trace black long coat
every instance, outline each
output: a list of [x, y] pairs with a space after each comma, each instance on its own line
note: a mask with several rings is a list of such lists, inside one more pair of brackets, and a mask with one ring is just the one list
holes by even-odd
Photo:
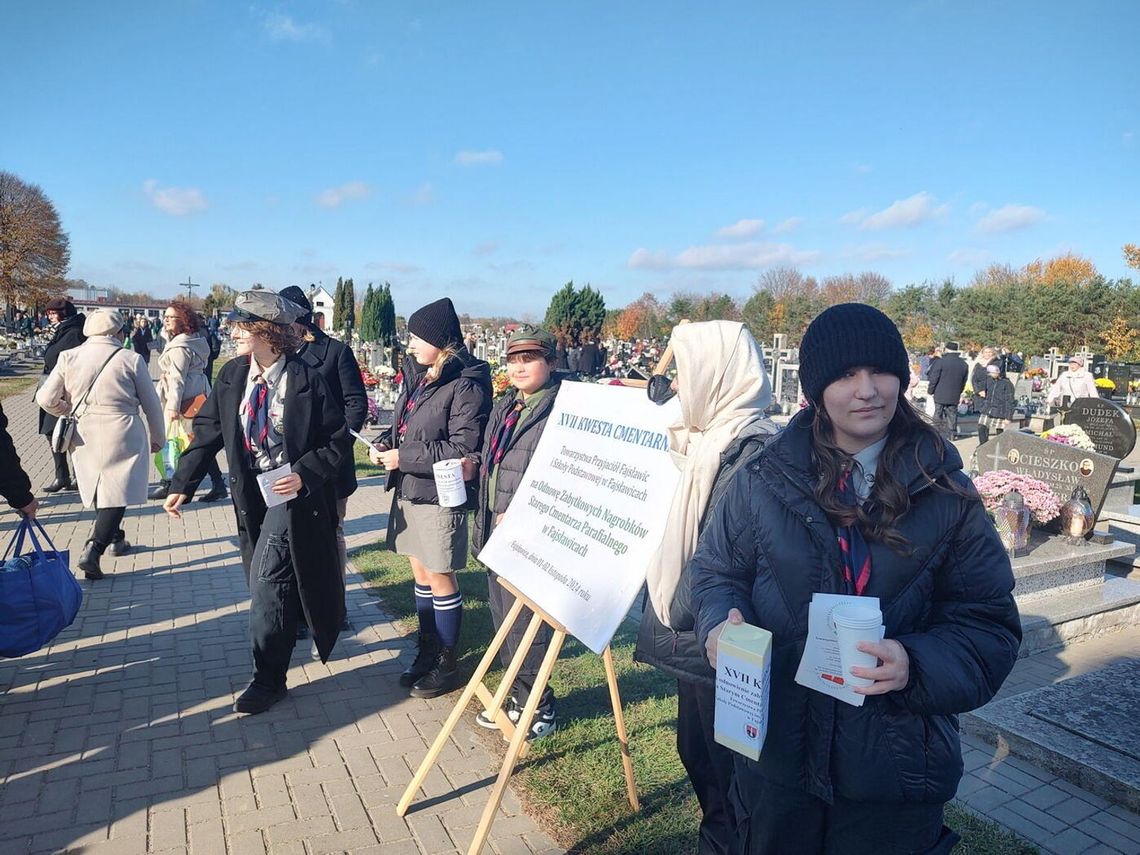
[[10, 435], [7, 430], [8, 420], [0, 405], [0, 496], [4, 497], [13, 508], [21, 508], [31, 503], [34, 497], [31, 491], [30, 480], [24, 471]]
[[[321, 375], [294, 356], [288, 356], [285, 371], [289, 372], [285, 399], [284, 440], [286, 457], [304, 484], [300, 494], [288, 502], [289, 542], [303, 611], [323, 662], [331, 652], [344, 618], [344, 585], [339, 563], [336, 536], [336, 478], [342, 457], [351, 451], [343, 410], [334, 400]], [[249, 370], [249, 357], [240, 357], [224, 365], [205, 403], [193, 421], [193, 441], [181, 458], [169, 491], [192, 496], [219, 449], [225, 448], [242, 559], [247, 575], [266, 511], [251, 458], [244, 445], [244, 426], [240, 416]]]
[[895, 523], [910, 545], [910, 554], [900, 555], [876, 540], [869, 543], [872, 567], [865, 595], [879, 597], [887, 636], [900, 642], [909, 656], [909, 684], [902, 690], [868, 698], [857, 708], [793, 682], [806, 643], [808, 607], [814, 593], [845, 593], [837, 534], [812, 494], [816, 476], [811, 461], [811, 408], [800, 412], [732, 482], [724, 498], [708, 518], [689, 568], [699, 643], [736, 606], [748, 622], [773, 632], [769, 733], [758, 764], [745, 760], [745, 769], [779, 785], [799, 789], [830, 802], [836, 795], [855, 801], [938, 804], [953, 798], [963, 769], [956, 715], [982, 706], [994, 696], [1016, 661], [1022, 635], [1009, 560], [979, 498], [962, 472], [959, 454], [948, 442], [936, 446], [921, 433], [898, 451], [895, 476], [910, 492], [910, 509]]
[[[62, 352], [78, 346], [87, 339], [82, 330], [85, 322], [85, 315], [80, 313], [63, 320], [56, 327], [51, 340], [46, 347], [44, 354], [45, 365], [42, 373], [46, 376], [53, 370]], [[48, 436], [52, 434], [58, 418], [41, 409], [39, 413], [39, 433]]]
[[[368, 414], [367, 396], [357, 361], [351, 349], [341, 342], [330, 337], [318, 330], [313, 332], [314, 340], [305, 344], [298, 354], [302, 361], [319, 372], [326, 383], [333, 397], [344, 410], [347, 427], [358, 432], [362, 429]], [[338, 498], [345, 499], [357, 489], [354, 457], [350, 452], [342, 458], [337, 478]]]

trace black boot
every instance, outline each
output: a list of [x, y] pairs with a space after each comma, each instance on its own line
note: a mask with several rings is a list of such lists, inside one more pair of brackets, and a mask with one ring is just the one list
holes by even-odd
[[151, 490], [148, 495], [148, 498], [152, 500], [164, 500], [168, 496], [170, 485], [170, 481], [166, 480], [161, 480], [158, 485]]
[[978, 444], [980, 445], [988, 441], [989, 435], [988, 426], [980, 425], [978, 427]]
[[426, 699], [434, 698], [447, 693], [458, 687], [459, 683], [455, 650], [451, 647], [441, 647], [430, 671], [417, 681], [410, 690], [410, 695], [417, 698]]
[[225, 499], [229, 496], [223, 482], [213, 482], [209, 492], [198, 499], [201, 502], [213, 502]]
[[435, 663], [439, 649], [438, 637], [434, 633], [420, 632], [418, 639], [417, 654], [412, 664], [399, 676], [399, 684], [404, 687], [410, 687], [431, 671]]
[[79, 567], [83, 572], [86, 579], [95, 580], [103, 578], [104, 574], [100, 567], [100, 561], [104, 548], [93, 540], [87, 540], [83, 552], [78, 562]]
[[126, 540], [124, 531], [119, 529], [114, 539], [109, 546], [109, 550], [113, 556], [117, 557], [127, 554], [133, 546]]
[[60, 481], [58, 478], [42, 487], [43, 492], [48, 493], [55, 493], [70, 487], [66, 481]]

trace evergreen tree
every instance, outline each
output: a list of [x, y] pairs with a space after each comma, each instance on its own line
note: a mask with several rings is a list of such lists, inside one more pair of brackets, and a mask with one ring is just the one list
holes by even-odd
[[352, 328], [356, 328], [356, 315], [354, 285], [353, 280], [350, 278], [345, 280], [344, 285], [343, 307], [344, 327], [347, 338]]
[[335, 331], [343, 328], [344, 318], [343, 311], [344, 283], [342, 278], [338, 277], [333, 299], [333, 311], [332, 326]]
[[545, 316], [545, 327], [569, 346], [578, 343], [583, 334], [595, 336], [600, 333], [606, 319], [605, 303], [601, 294], [588, 285], [577, 291], [571, 280], [554, 294]]
[[372, 284], [369, 282], [362, 301], [361, 318], [359, 334], [362, 341], [373, 342], [378, 338], [375, 312], [377, 300], [377, 295]]
[[386, 346], [392, 346], [396, 339], [396, 313], [392, 296], [390, 283], [384, 282], [378, 307], [378, 330], [379, 340]]

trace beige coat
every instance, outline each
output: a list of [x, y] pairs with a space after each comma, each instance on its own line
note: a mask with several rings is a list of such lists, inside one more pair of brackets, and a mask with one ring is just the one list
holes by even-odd
[[209, 358], [209, 345], [206, 339], [198, 333], [176, 335], [164, 348], [158, 362], [161, 373], [158, 392], [167, 423], [171, 421], [181, 412], [182, 403], [202, 394], [208, 394], [210, 386], [204, 372]]
[[[91, 392], [80, 409], [73, 459], [81, 497], [85, 506], [116, 507], [146, 503], [152, 444], [161, 445], [165, 440], [165, 427], [160, 402], [146, 365], [139, 354], [123, 349], [119, 341], [109, 336], [94, 336], [78, 347], [61, 353], [58, 363], [36, 395], [36, 404], [56, 416], [68, 414], [90, 386]], [[111, 354], [117, 350], [115, 355], [95, 380], [97, 372]], [[142, 407], [146, 425], [138, 412]]]

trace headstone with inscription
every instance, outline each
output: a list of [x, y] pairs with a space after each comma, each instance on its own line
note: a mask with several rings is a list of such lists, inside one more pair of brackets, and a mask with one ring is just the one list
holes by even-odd
[[1128, 456], [1135, 446], [1137, 439], [1137, 431], [1132, 419], [1121, 406], [1101, 398], [1078, 398], [1072, 405], [1065, 418], [1065, 423], [1079, 426], [1086, 432], [1100, 453], [1120, 460]]
[[976, 465], [981, 473], [1000, 469], [1030, 476], [1047, 483], [1062, 502], [1068, 501], [1075, 486], [1082, 486], [1087, 493], [1092, 506], [1098, 515], [1119, 462], [1117, 458], [1042, 439], [1028, 434], [1006, 431], [978, 447], [976, 451]]

